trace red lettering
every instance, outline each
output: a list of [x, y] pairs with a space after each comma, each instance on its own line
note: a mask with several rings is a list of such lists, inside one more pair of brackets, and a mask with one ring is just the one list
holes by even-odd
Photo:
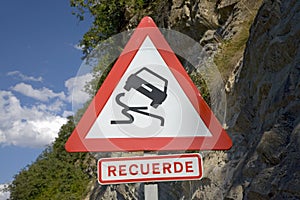
[[168, 170], [168, 173], [171, 173], [171, 163], [163, 163], [163, 173], [166, 174]]
[[126, 176], [127, 175], [126, 170], [126, 165], [119, 165], [119, 175], [122, 176]]
[[174, 173], [179, 173], [183, 171], [183, 167], [182, 163], [178, 162], [174, 162]]
[[111, 176], [112, 173], [114, 177], [115, 175], [116, 177], [116, 166], [108, 166], [108, 176]]
[[192, 164], [194, 162], [190, 161], [186, 161], [188, 162], [185, 162], [186, 172], [189, 173], [190, 173], [194, 172]]
[[137, 171], [133, 172], [133, 167], [135, 167], [137, 169], [138, 167], [138, 165], [134, 164], [133, 164], [129, 166], [129, 173], [132, 175], [137, 175], [138, 173], [138, 171], [136, 170]]
[[144, 164], [141, 164], [141, 166], [140, 164], [141, 172], [144, 176], [145, 175], [149, 174], [149, 164], [147, 164], [147, 169], [148, 170], [144, 171]]
[[152, 168], [153, 174], [160, 174], [159, 167], [159, 163], [152, 163]]

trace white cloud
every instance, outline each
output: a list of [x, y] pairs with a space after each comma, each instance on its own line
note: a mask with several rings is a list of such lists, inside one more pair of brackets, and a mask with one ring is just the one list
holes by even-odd
[[29, 97], [42, 101], [48, 101], [49, 99], [56, 98], [56, 97], [63, 100], [66, 98], [64, 92], [56, 93], [49, 89], [44, 87], [40, 89], [34, 89], [31, 85], [24, 83], [20, 83], [16, 85], [11, 89], [22, 94]]
[[[11, 89], [11, 91], [0, 90], [0, 145], [12, 145], [28, 147], [43, 147], [53, 142], [58, 133], [61, 126], [67, 122], [67, 116], [73, 115], [76, 110], [81, 107], [89, 98], [89, 95], [84, 90], [85, 83], [91, 80], [92, 76], [91, 74], [86, 74], [81, 76], [73, 77], [64, 82], [67, 90], [66, 95], [63, 91], [57, 93], [52, 90], [45, 87], [39, 88], [38, 89], [34, 88], [29, 84], [23, 83], [19, 83], [9, 89]], [[13, 92], [17, 92], [28, 97], [32, 97], [35, 101], [29, 106], [24, 106], [22, 103], [22, 98], [18, 99]], [[69, 103], [72, 103], [73, 111], [65, 110]]]
[[37, 109], [38, 107], [40, 111], [41, 110], [45, 112], [48, 111], [52, 112], [57, 113], [61, 111], [62, 111], [66, 104], [62, 101], [58, 99], [53, 102], [46, 104], [37, 104]]
[[12, 144], [17, 146], [34, 147], [42, 147], [46, 145], [51, 143], [57, 136], [58, 132], [60, 128], [67, 120], [66, 118], [59, 116], [50, 111], [52, 109], [46, 109], [44, 105], [36, 105], [29, 107], [22, 106], [18, 98], [9, 91], [0, 91], [0, 144]]
[[[11, 89], [16, 92], [20, 93], [24, 95], [40, 101], [46, 102], [52, 99], [58, 99], [55, 104], [52, 104], [53, 110], [52, 108], [53, 111], [58, 110], [63, 106], [64, 102], [72, 103], [72, 104], [77, 106], [81, 105], [86, 102], [89, 98], [89, 94], [88, 94], [84, 91], [84, 87], [88, 81], [89, 82], [92, 78], [92, 75], [89, 73], [84, 75], [73, 77], [65, 81], [65, 86], [67, 89], [67, 97], [63, 91], [57, 93], [52, 90], [48, 88], [44, 87], [37, 89], [33, 88], [30, 84], [23, 83], [19, 83], [12, 87]], [[56, 110], [55, 108], [54, 106], [56, 106]]]
[[70, 111], [64, 111], [62, 115], [63, 117], [67, 118], [69, 116], [73, 116], [74, 114], [74, 112]]
[[9, 199], [10, 195], [10, 193], [9, 192], [4, 190], [7, 186], [6, 184], [0, 184], [0, 200], [5, 200]]
[[76, 44], [75, 45], [71, 45], [76, 49], [82, 51], [83, 50], [85, 46], [84, 45]]
[[29, 76], [25, 75], [19, 71], [10, 71], [12, 72], [8, 72], [7, 75], [10, 76], [16, 76], [20, 78], [21, 78], [21, 80], [25, 81], [29, 81], [42, 82], [43, 80], [43, 78], [41, 76], [37, 77]]
[[92, 75], [89, 73], [87, 74], [71, 78], [66, 81], [65, 82], [65, 86], [68, 90], [68, 96], [67, 98], [69, 102], [72, 102], [73, 106], [74, 108], [74, 106], [78, 108], [78, 106], [83, 104], [84, 103], [89, 99], [89, 95], [84, 91], [84, 87], [88, 81], [89, 82], [92, 78]]

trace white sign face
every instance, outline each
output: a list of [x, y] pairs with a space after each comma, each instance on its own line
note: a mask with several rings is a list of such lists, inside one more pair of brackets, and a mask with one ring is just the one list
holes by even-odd
[[137, 182], [148, 182], [161, 181], [184, 180], [199, 180], [202, 176], [202, 157], [198, 154], [182, 154], [178, 155], [162, 155], [152, 156], [138, 157], [108, 158], [100, 159], [98, 162], [98, 180], [100, 184], [115, 184]]
[[228, 149], [232, 146], [232, 142], [227, 134], [204, 100], [180, 62], [155, 24], [150, 18], [146, 17], [141, 22], [133, 34], [93, 99], [65, 145], [66, 150], [70, 152], [80, 152], [141, 151], [184, 150], [223, 150]]
[[210, 137], [212, 135], [206, 126], [165, 62], [148, 36], [147, 36], [124, 74], [95, 122], [89, 131], [85, 138], [87, 139], [106, 138], [142, 138], [165, 137], [193, 137], [197, 136]]

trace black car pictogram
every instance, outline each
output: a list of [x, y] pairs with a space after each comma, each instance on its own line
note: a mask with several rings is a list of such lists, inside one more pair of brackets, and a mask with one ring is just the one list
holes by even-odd
[[[124, 88], [126, 91], [130, 91], [132, 88], [151, 99], [153, 101], [149, 104], [153, 107], [156, 108], [164, 102], [167, 96], [167, 89], [168, 81], [164, 78], [149, 69], [145, 67], [135, 73], [130, 75], [126, 81]], [[111, 120], [111, 124], [130, 124], [134, 122], [134, 117], [129, 113], [130, 111], [158, 119], [160, 122], [160, 126], [164, 126], [164, 118], [161, 116], [147, 112], [148, 106], [129, 106], [122, 102], [121, 98], [125, 96], [125, 93], [119, 93], [116, 97], [116, 103], [123, 108], [121, 112], [127, 119], [117, 120]], [[154, 79], [149, 79], [149, 75], [156, 76], [156, 79], [160, 79], [163, 84], [161, 89], [148, 82], [151, 82]], [[147, 82], [145, 79], [152, 80]]]
[[[156, 108], [163, 103], [167, 96], [167, 87], [168, 81], [164, 78], [152, 71], [145, 67], [135, 73], [130, 75], [128, 78], [124, 87], [124, 89], [128, 91], [132, 88], [138, 91], [152, 100], [151, 104], [150, 105], [155, 108]], [[156, 87], [139, 76], [142, 72], [146, 72], [151, 74], [159, 79], [163, 81], [163, 90], [160, 89]]]

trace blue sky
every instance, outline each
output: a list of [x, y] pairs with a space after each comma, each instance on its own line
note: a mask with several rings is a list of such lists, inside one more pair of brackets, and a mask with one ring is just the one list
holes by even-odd
[[[89, 18], [84, 22], [79, 22], [71, 13], [73, 8], [70, 8], [68, 0], [47, 0], [43, 1], [33, 0], [2, 1], [0, 8], [0, 40], [1, 44], [0, 49], [0, 160], [0, 184], [11, 182], [14, 175], [27, 165], [33, 162], [43, 150], [45, 146], [53, 141], [57, 134], [59, 128], [66, 120], [66, 116], [72, 112], [71, 99], [72, 95], [71, 90], [77, 87], [77, 91], [85, 77], [79, 78], [76, 85], [74, 85], [74, 78], [81, 63], [82, 54], [77, 45], [82, 36], [88, 29], [92, 20]], [[78, 99], [78, 101], [84, 101], [87, 95], [81, 95], [83, 99]]]

